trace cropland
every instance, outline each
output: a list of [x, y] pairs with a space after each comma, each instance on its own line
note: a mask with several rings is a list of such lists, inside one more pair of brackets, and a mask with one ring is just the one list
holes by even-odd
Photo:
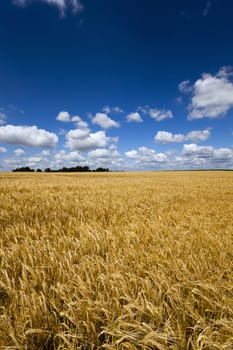
[[0, 349], [56, 350], [96, 350], [101, 349], [116, 350], [233, 350], [233, 172], [219, 171], [187, 172], [123, 172], [70, 174], [58, 173], [0, 173]]

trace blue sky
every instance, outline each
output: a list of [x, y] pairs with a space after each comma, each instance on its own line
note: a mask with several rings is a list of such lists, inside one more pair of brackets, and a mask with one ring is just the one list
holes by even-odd
[[132, 170], [233, 168], [233, 47], [232, 43], [233, 31], [232, 13], [233, 5], [231, 0], [201, 0], [197, 1], [175, 0], [94, 0], [1, 0], [0, 5], [0, 170], [4, 171], [27, 165], [35, 169], [49, 167], [55, 169], [65, 166], [88, 165], [92, 168], [103, 166], [115, 170]]

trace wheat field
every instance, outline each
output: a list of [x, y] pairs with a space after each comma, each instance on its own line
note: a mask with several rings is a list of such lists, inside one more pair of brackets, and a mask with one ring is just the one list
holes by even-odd
[[83, 174], [43, 173], [0, 173], [0, 349], [65, 349], [70, 350], [111, 349], [128, 350], [145, 349], [200, 350], [233, 350], [233, 172], [198, 172], [87, 173]]

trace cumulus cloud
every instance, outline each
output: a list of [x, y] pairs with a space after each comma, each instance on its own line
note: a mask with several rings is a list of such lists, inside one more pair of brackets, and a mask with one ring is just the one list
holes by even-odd
[[191, 103], [189, 107], [190, 111], [188, 116], [188, 120], [199, 119], [206, 117], [213, 118], [217, 118], [222, 116], [227, 113], [229, 109], [233, 107], [233, 84], [230, 78], [232, 73], [229, 67], [223, 67], [215, 76], [210, 74], [203, 74], [201, 78], [196, 81], [194, 85], [194, 91]]
[[126, 168], [137, 169], [207, 169], [224, 169], [222, 168], [233, 169], [233, 150], [228, 148], [215, 148], [211, 146], [199, 146], [194, 143], [189, 144], [184, 144], [181, 152], [172, 150], [165, 153], [157, 153], [155, 150], [143, 147], [125, 152], [125, 155], [129, 160]]
[[62, 122], [69, 122], [71, 121], [71, 117], [69, 113], [70, 112], [64, 111], [62, 111], [57, 115], [56, 119]]
[[214, 147], [210, 146], [199, 146], [195, 144], [184, 144], [182, 154], [188, 156], [194, 156], [200, 158], [211, 158], [213, 162], [214, 161], [225, 161], [232, 160], [233, 158], [233, 150], [232, 150], [228, 148], [223, 148], [215, 149]]
[[54, 147], [58, 141], [58, 137], [53, 133], [47, 131], [43, 129], [40, 129], [36, 126], [21, 126], [8, 125], [0, 127], [0, 142], [4, 143], [17, 145], [31, 147], [42, 147], [47, 148]]
[[132, 150], [124, 153], [127, 158], [130, 158], [136, 160], [140, 163], [149, 163], [153, 164], [154, 163], [159, 163], [164, 162], [168, 159], [167, 158], [166, 154], [162, 153], [157, 153], [155, 150], [147, 148], [148, 147], [141, 147], [136, 150]]
[[182, 155], [194, 156], [204, 158], [210, 158], [213, 154], [213, 147], [209, 146], [199, 146], [195, 144], [185, 144], [183, 147]]
[[115, 149], [113, 149], [109, 148], [109, 149], [104, 148], [102, 149], [97, 149], [89, 152], [88, 154], [89, 158], [99, 159], [108, 158], [118, 157], [120, 156], [119, 152]]
[[86, 151], [97, 148], [106, 147], [106, 146], [110, 140], [110, 138], [106, 136], [105, 132], [103, 131], [99, 131], [95, 133], [91, 133], [89, 129], [73, 129], [75, 130], [70, 130], [66, 135], [67, 143], [66, 141], [66, 146], [73, 150]]
[[211, 133], [210, 129], [207, 129], [203, 130], [198, 130], [192, 131], [186, 134], [174, 134], [170, 132], [164, 131], [158, 131], [156, 135], [155, 136], [154, 141], [166, 144], [171, 143], [188, 141], [197, 142], [201, 142], [205, 141], [209, 138]]
[[90, 150], [86, 154], [76, 150], [69, 151], [63, 150], [56, 153], [45, 154], [35, 154], [28, 157], [23, 156], [11, 158], [4, 158], [2, 161], [2, 168], [5, 170], [10, 170], [17, 167], [24, 166], [29, 166], [35, 169], [49, 167], [53, 169], [80, 165], [82, 166], [87, 165], [93, 169], [101, 166], [111, 168], [109, 169], [127, 170], [174, 169], [208, 169], [212, 168], [221, 169], [233, 169], [233, 149], [227, 148], [216, 148], [212, 146], [200, 146], [194, 143], [184, 144], [181, 151], [168, 150], [164, 153], [142, 146], [137, 149], [133, 149], [124, 153], [125, 157], [120, 155], [115, 144]]
[[36, 156], [30, 156], [32, 157], [28, 157], [27, 159], [30, 165], [31, 164], [35, 165], [37, 164], [44, 160], [42, 157]]
[[194, 165], [195, 167], [214, 168], [233, 168], [233, 150], [228, 148], [219, 148], [217, 149], [211, 146], [199, 146], [195, 144], [185, 144], [183, 147], [182, 156], [184, 156], [183, 163], [185, 159], [187, 166]]
[[16, 154], [17, 157], [15, 158], [8, 158], [3, 160], [5, 170], [11, 170], [15, 168], [24, 166], [28, 166], [35, 169], [38, 168], [45, 168], [49, 166], [50, 166], [49, 161], [46, 159], [38, 155], [34, 155], [27, 157], [26, 158], [23, 154], [19, 157], [20, 156]]
[[165, 119], [169, 119], [173, 118], [173, 114], [171, 110], [161, 109], [163, 110], [153, 109], [149, 109], [149, 113], [150, 117], [159, 122], [160, 121], [164, 120]]
[[24, 166], [24, 161], [23, 163], [21, 159], [7, 158], [8, 159], [4, 159], [3, 162], [5, 166], [4, 168], [7, 167], [7, 170], [11, 170], [9, 169], [15, 168], [19, 166]]
[[206, 130], [199, 131], [199, 130], [190, 132], [185, 136], [185, 140], [189, 140], [195, 142], [201, 142], [205, 141], [210, 137], [211, 133], [210, 129], [204, 129]]
[[173, 114], [171, 110], [164, 109], [150, 108], [149, 106], [146, 106], [142, 107], [138, 107], [138, 111], [140, 111], [145, 114], [148, 114], [150, 117], [159, 122], [165, 119], [169, 119], [173, 118]]
[[0, 125], [2, 125], [6, 123], [6, 121], [7, 115], [5, 113], [1, 112], [0, 113]]
[[16, 149], [15, 151], [14, 149], [14, 154], [17, 156], [23, 156], [25, 153], [25, 151], [21, 149]]
[[96, 113], [95, 117], [92, 118], [92, 123], [100, 126], [105, 129], [115, 127], [119, 127], [120, 125], [119, 123], [113, 120], [106, 115], [108, 114], [100, 113]]
[[218, 149], [214, 149], [213, 154], [213, 156], [214, 160], [219, 162], [219, 161], [223, 162], [233, 160], [233, 150], [226, 148], [220, 148]]
[[128, 122], [143, 122], [143, 120], [141, 116], [138, 112], [136, 112], [128, 114], [126, 118]]
[[55, 154], [55, 157], [54, 157], [56, 165], [60, 166], [59, 165], [64, 163], [68, 164], [72, 164], [72, 165], [76, 163], [84, 160], [85, 159], [79, 152], [75, 151], [73, 151], [68, 153], [63, 150]]
[[48, 150], [43, 150], [41, 153], [42, 156], [49, 156], [50, 155], [50, 151]]
[[87, 123], [84, 121], [78, 116], [73, 116], [71, 119], [72, 123], [73, 121], [77, 127], [78, 128], [83, 129], [87, 129], [88, 127], [88, 123]]
[[137, 159], [138, 157], [138, 151], [136, 150], [133, 150], [125, 152], [126, 157], [133, 159]]
[[77, 127], [78, 128], [83, 129], [88, 128], [88, 124], [84, 121], [78, 116], [72, 116], [66, 111], [61, 111], [56, 118], [58, 120], [62, 122], [68, 123], [69, 122], [74, 122]]
[[125, 168], [125, 163], [124, 159], [122, 159], [115, 145], [111, 144], [108, 148], [104, 148], [100, 149], [100, 148], [93, 150], [88, 153], [87, 160], [88, 163], [91, 168], [106, 167], [112, 169], [121, 169]]
[[111, 107], [107, 105], [103, 107], [102, 110], [103, 112], [107, 114], [114, 113], [123, 113], [124, 111], [121, 107], [117, 106], [113, 107]]
[[[66, 12], [67, 9], [70, 8], [72, 9], [73, 13], [78, 13], [76, 12], [82, 11], [83, 7], [82, 3], [78, 0], [37, 0], [39, 3], [39, 1], [42, 2], [47, 3], [47, 4], [56, 6], [59, 10], [62, 16], [64, 16]], [[31, 0], [13, 0], [13, 3], [20, 6], [25, 6], [31, 3], [33, 1]]]
[[155, 142], [168, 143], [179, 142], [183, 142], [185, 136], [182, 134], [172, 134], [171, 132], [163, 131], [158, 131], [156, 135], [155, 136], [154, 140]]
[[6, 153], [7, 151], [7, 149], [3, 147], [0, 147], [0, 153]]

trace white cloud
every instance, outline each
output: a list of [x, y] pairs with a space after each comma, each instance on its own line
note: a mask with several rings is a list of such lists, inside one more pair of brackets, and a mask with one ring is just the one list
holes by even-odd
[[224, 161], [233, 160], [233, 150], [226, 148], [218, 148], [220, 149], [215, 149], [213, 152], [213, 156], [214, 160], [220, 161]]
[[61, 111], [56, 118], [58, 120], [62, 122], [69, 122], [71, 121], [71, 117], [69, 113], [70, 112], [65, 111]]
[[103, 112], [107, 114], [114, 113], [122, 113], [124, 112], [122, 108], [118, 106], [112, 107], [111, 107], [107, 105], [103, 107], [102, 110]]
[[[51, 5], [57, 6], [62, 16], [64, 16], [67, 9], [69, 7], [72, 9], [73, 13], [76, 13], [82, 10], [83, 8], [83, 6], [79, 0], [37, 0], [48, 4]], [[20, 6], [25, 6], [31, 3], [33, 1], [31, 0], [13, 0], [13, 3]]]
[[162, 109], [160, 110], [156, 108], [150, 108], [149, 106], [146, 106], [142, 107], [138, 107], [138, 111], [140, 111], [145, 114], [148, 114], [150, 117], [159, 122], [165, 119], [169, 119], [173, 118], [173, 114], [171, 110]]
[[73, 116], [71, 119], [71, 121], [76, 122], [80, 122], [81, 120], [82, 119], [78, 116]]
[[173, 115], [171, 110], [167, 110], [165, 109], [161, 110], [155, 109], [149, 109], [149, 115], [154, 119], [157, 121], [161, 121], [165, 119], [173, 118]]
[[91, 158], [97, 159], [100, 158], [100, 159], [105, 158], [109, 158], [118, 157], [120, 156], [119, 152], [115, 149], [108, 149], [104, 148], [102, 149], [97, 149], [89, 152], [88, 155]]
[[115, 145], [111, 145], [107, 148], [94, 150], [88, 153], [87, 161], [89, 165], [92, 169], [100, 167], [106, 167], [112, 169], [121, 169], [125, 167], [125, 161], [120, 156], [120, 154], [116, 148]]
[[8, 170], [10, 170], [10, 168], [14, 167], [14, 168], [19, 166], [23, 166], [24, 164], [23, 162], [23, 165], [21, 159], [17, 159], [9, 158], [8, 159], [4, 159], [3, 161], [5, 165], [6, 165]]
[[7, 149], [3, 147], [0, 147], [0, 153], [6, 153], [7, 151]]
[[21, 149], [16, 149], [15, 151], [14, 149], [14, 154], [17, 156], [23, 156], [25, 153], [25, 151]]
[[168, 159], [167, 158], [166, 154], [162, 153], [157, 153], [155, 150], [147, 148], [148, 147], [141, 147], [136, 150], [132, 150], [127, 152], [125, 152], [126, 157], [129, 158], [136, 160], [137, 160], [137, 162], [142, 164], [149, 163], [151, 164], [156, 163], [162, 163], [166, 161]]
[[201, 142], [205, 141], [210, 137], [211, 133], [210, 129], [204, 129], [206, 130], [198, 131], [192, 131], [188, 133], [185, 137], [186, 140], [189, 140], [195, 142]]
[[84, 129], [88, 128], [88, 124], [84, 121], [78, 116], [72, 116], [66, 111], [61, 111], [56, 118], [58, 120], [62, 122], [74, 122], [77, 127], [77, 128]]
[[34, 155], [29, 157], [25, 157], [22, 155], [21, 157], [17, 156], [17, 158], [11, 158], [5, 159], [3, 160], [4, 166], [5, 169], [9, 171], [15, 168], [24, 166], [28, 166], [34, 169], [39, 168], [45, 168], [49, 166], [50, 166], [49, 161], [46, 159], [38, 155]]
[[103, 128], [108, 129], [106, 128], [118, 127], [121, 125], [117, 122], [108, 117], [106, 114], [102, 113], [96, 113], [95, 117], [92, 118], [92, 123], [101, 126]]
[[138, 151], [136, 150], [133, 150], [125, 152], [126, 157], [134, 159], [137, 159], [138, 157]]
[[5, 113], [1, 112], [0, 113], [0, 125], [2, 125], [6, 123], [6, 121], [7, 115]]
[[213, 153], [213, 147], [209, 146], [199, 146], [195, 144], [185, 144], [183, 147], [182, 155], [194, 156], [202, 158], [207, 158], [212, 157]]
[[80, 120], [80, 121], [76, 123], [76, 126], [81, 129], [85, 129], [88, 128], [88, 124], [84, 121]]
[[59, 165], [65, 162], [66, 162], [66, 165], [68, 161], [68, 164], [73, 163], [73, 164], [84, 160], [85, 159], [79, 152], [75, 151], [74, 151], [67, 153], [63, 150], [59, 152], [55, 154], [55, 158], [54, 156], [55, 162], [58, 166]]
[[228, 148], [221, 148], [217, 149], [211, 146], [199, 146], [194, 143], [189, 144], [185, 144], [181, 152], [171, 150], [165, 153], [158, 153], [154, 150], [143, 147], [125, 152], [125, 156], [129, 159], [127, 164], [125, 161], [125, 168], [128, 169], [194, 169], [226, 169], [233, 169], [233, 150]]
[[166, 143], [164, 144], [179, 142], [189, 141], [196, 142], [201, 142], [205, 141], [209, 138], [211, 133], [210, 129], [206, 129], [204, 130], [198, 130], [192, 131], [185, 135], [183, 134], [172, 134], [171, 132], [163, 131], [158, 131], [154, 139], [155, 142]]
[[88, 124], [84, 121], [78, 116], [73, 116], [71, 119], [72, 122], [75, 122], [75, 125], [78, 127], [76, 128], [84, 129], [88, 128]]
[[230, 79], [231, 73], [228, 67], [222, 67], [218, 73], [214, 76], [210, 74], [203, 74], [201, 78], [196, 81], [194, 85], [194, 93], [192, 99], [190, 107], [189, 105], [190, 112], [188, 116], [188, 120], [196, 119], [200, 119], [206, 117], [213, 118], [217, 118], [222, 116], [227, 113], [229, 109], [233, 107], [233, 84]]
[[138, 112], [133, 112], [135, 113], [131, 113], [126, 116], [128, 117], [126, 117], [128, 122], [143, 122], [143, 120], [141, 116]]
[[26, 157], [4, 158], [2, 161], [2, 169], [7, 170], [11, 170], [16, 167], [29, 166], [34, 169], [39, 168], [43, 169], [47, 167], [55, 169], [80, 165], [81, 166], [87, 165], [92, 169], [99, 167], [107, 167], [113, 170], [116, 169], [121, 170], [123, 169], [128, 170], [177, 169], [208, 169], [212, 168], [221, 169], [233, 169], [233, 149], [227, 148], [215, 148], [212, 146], [199, 146], [193, 143], [183, 145], [182, 151], [169, 150], [164, 153], [156, 152], [156, 150], [145, 147], [144, 146], [125, 152], [125, 157], [121, 156], [117, 149], [117, 145], [111, 144], [103, 148], [97, 148], [86, 153], [82, 153], [74, 150], [69, 152], [64, 150], [55, 153], [45, 154], [36, 154]]
[[104, 131], [99, 131], [95, 133], [91, 133], [89, 129], [73, 129], [75, 130], [70, 130], [66, 135], [67, 143], [66, 141], [66, 146], [70, 148], [71, 150], [75, 150], [86, 151], [97, 148], [106, 147], [110, 139], [111, 138], [107, 137]]
[[178, 87], [180, 91], [180, 92], [184, 93], [188, 93], [193, 91], [193, 87], [190, 84], [190, 80], [184, 80], [186, 81], [182, 81], [178, 86]]
[[186, 137], [182, 134], [172, 134], [171, 132], [163, 131], [158, 131], [156, 135], [155, 136], [154, 140], [155, 142], [168, 143], [179, 142], [183, 142], [185, 138]]
[[54, 147], [58, 141], [58, 137], [53, 133], [47, 131], [43, 129], [40, 129], [36, 126], [21, 126], [7, 125], [0, 127], [0, 142], [10, 144], [32, 147], [43, 147], [47, 148]]
[[185, 144], [183, 147], [182, 156], [186, 158], [181, 158], [183, 163], [186, 163], [187, 167], [191, 167], [192, 166], [202, 168], [233, 168], [233, 150], [228, 148], [222, 148], [216, 149], [211, 146], [199, 146], [195, 144]]
[[31, 164], [35, 165], [39, 163], [44, 160], [42, 157], [34, 156], [30, 156], [32, 157], [28, 157], [27, 159], [29, 163], [29, 164], [33, 165]]
[[41, 153], [42, 156], [49, 156], [50, 155], [50, 151], [48, 150], [43, 150]]

